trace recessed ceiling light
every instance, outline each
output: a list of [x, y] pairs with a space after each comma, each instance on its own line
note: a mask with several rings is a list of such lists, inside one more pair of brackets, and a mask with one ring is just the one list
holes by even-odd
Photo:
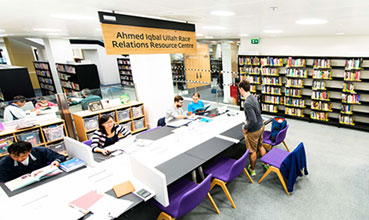
[[84, 16], [73, 14], [51, 14], [50, 16], [54, 18], [64, 19], [69, 20], [93, 20], [97, 19], [97, 18], [89, 16]]
[[227, 28], [220, 26], [203, 26], [204, 29], [213, 30], [224, 30]]
[[102, 31], [102, 29], [100, 28], [96, 28], [96, 31]]
[[202, 37], [204, 35], [200, 33], [196, 33], [197, 38], [198, 37]]
[[9, 35], [6, 34], [0, 34], [0, 37], [5, 37]]
[[213, 39], [215, 37], [211, 36], [205, 36], [206, 39]]
[[0, 28], [0, 32], [5, 32], [5, 30], [1, 29]]
[[300, 19], [302, 20], [298, 20], [297, 19], [296, 24], [309, 25], [325, 24], [328, 23], [328, 20], [322, 19]]
[[50, 32], [60, 32], [61, 30], [62, 29], [58, 29], [46, 28], [36, 28], [32, 29], [35, 31]]
[[344, 35], [344, 33], [343, 32], [340, 32], [336, 33], [336, 35]]
[[211, 15], [220, 16], [231, 16], [235, 15], [235, 13], [231, 11], [211, 11], [210, 13]]
[[270, 30], [265, 30], [262, 32], [266, 33], [275, 34], [279, 33], [283, 33], [283, 30], [278, 30], [268, 29]]
[[249, 36], [248, 34], [239, 34], [240, 37], [244, 37]]

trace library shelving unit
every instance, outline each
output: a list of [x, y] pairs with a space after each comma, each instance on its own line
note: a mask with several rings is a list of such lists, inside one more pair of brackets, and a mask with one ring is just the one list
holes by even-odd
[[[263, 113], [280, 116], [293, 118], [306, 121], [362, 130], [369, 131], [369, 57], [298, 56], [258, 55], [239, 55], [239, 77], [236, 82], [248, 76], [253, 76], [261, 77], [260, 84], [254, 92], [258, 95], [262, 96], [261, 101]], [[282, 78], [282, 87], [274, 86], [269, 85], [272, 79], [277, 77]], [[238, 98], [238, 105], [243, 109], [243, 100]], [[274, 64], [281, 59], [283, 64], [280, 66]], [[279, 69], [278, 74], [276, 70], [269, 70], [272, 66]], [[281, 101], [283, 96], [283, 105], [273, 103], [279, 101]], [[280, 95], [282, 98], [275, 98]], [[249, 78], [253, 82], [253, 78]], [[263, 60], [263, 66], [261, 60]]]
[[134, 86], [133, 76], [132, 73], [130, 60], [129, 55], [122, 55], [123, 57], [117, 59], [118, 66], [120, 77], [122, 87], [127, 87], [125, 86], [132, 87]]
[[97, 68], [95, 64], [65, 64], [57, 63], [56, 66], [62, 87], [65, 93], [68, 94], [78, 92], [86, 88], [91, 89], [96, 89], [100, 88], [100, 82], [98, 73]]
[[223, 68], [222, 67], [222, 59], [218, 58], [220, 59], [211, 58], [210, 61], [211, 78], [213, 79], [213, 78], [217, 79], [219, 76], [219, 75]]
[[44, 96], [56, 94], [56, 90], [54, 81], [52, 75], [49, 63], [45, 61], [35, 61], [33, 62], [37, 77], [38, 80], [40, 85], [41, 91]]
[[31, 98], [35, 97], [35, 94], [27, 68], [7, 65], [0, 65], [0, 88], [4, 98], [4, 101], [9, 101], [13, 100], [14, 96], [22, 95], [27, 98]]
[[80, 141], [90, 140], [94, 132], [94, 131], [98, 129], [98, 120], [102, 115], [107, 114], [111, 115], [114, 119], [116, 123], [121, 125], [129, 130], [134, 134], [141, 132], [147, 129], [146, 115], [144, 109], [144, 104], [140, 102], [134, 102], [127, 104], [123, 105], [112, 108], [101, 110], [93, 112], [87, 110], [75, 113], [73, 113], [73, 117], [79, 140]]
[[[257, 86], [261, 83], [260, 72], [260, 59], [257, 57], [243, 56], [239, 56], [238, 62], [239, 72], [239, 79], [236, 80], [236, 84], [237, 83], [241, 80], [248, 78], [251, 80], [251, 93], [257, 96], [257, 92], [260, 88]], [[240, 105], [242, 109], [243, 107], [243, 102], [244, 100], [239, 93], [238, 89], [237, 91], [238, 95], [237, 94], [238, 100], [237, 99], [238, 105]]]
[[171, 61], [172, 77], [174, 86], [178, 86], [176, 87], [181, 90], [185, 90], [187, 89], [186, 78], [185, 69], [184, 60], [173, 60]]
[[7, 147], [13, 143], [21, 140], [30, 142], [33, 147], [39, 147], [41, 146], [49, 148], [59, 153], [66, 155], [65, 149], [63, 145], [63, 137], [68, 135], [64, 121], [64, 120], [56, 118], [54, 119], [50, 119], [32, 127], [24, 129], [18, 130], [14, 128], [10, 128], [0, 132], [0, 157], [7, 155]]

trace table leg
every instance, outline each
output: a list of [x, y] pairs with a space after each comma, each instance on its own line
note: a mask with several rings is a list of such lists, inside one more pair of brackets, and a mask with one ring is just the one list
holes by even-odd
[[197, 183], [196, 170], [193, 170], [192, 173], [192, 179], [194, 183]]
[[199, 166], [198, 168], [199, 174], [202, 180], [206, 179], [205, 178], [204, 173], [202, 167], [203, 166]]

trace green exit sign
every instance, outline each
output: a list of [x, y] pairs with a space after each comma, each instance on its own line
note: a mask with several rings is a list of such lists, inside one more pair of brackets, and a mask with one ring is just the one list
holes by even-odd
[[255, 39], [251, 39], [251, 44], [258, 44], [259, 43], [259, 39], [257, 38], [253, 38]]

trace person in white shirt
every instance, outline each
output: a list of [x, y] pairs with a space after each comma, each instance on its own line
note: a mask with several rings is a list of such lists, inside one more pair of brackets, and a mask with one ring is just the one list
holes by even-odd
[[15, 96], [13, 101], [5, 108], [4, 113], [4, 120], [5, 122], [10, 121], [21, 119], [26, 117], [26, 114], [23, 109], [20, 108], [25, 105], [26, 101], [26, 98], [23, 96]]
[[183, 97], [178, 95], [174, 97], [174, 104], [166, 113], [165, 120], [169, 122], [170, 121], [177, 119], [185, 119], [187, 118], [186, 114], [182, 108], [183, 104]]

